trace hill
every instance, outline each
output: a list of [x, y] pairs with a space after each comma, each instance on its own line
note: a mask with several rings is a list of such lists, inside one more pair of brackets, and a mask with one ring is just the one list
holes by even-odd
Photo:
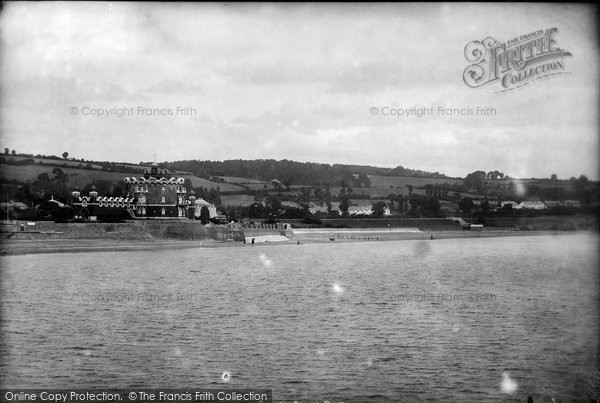
[[[262, 159], [258, 160], [242, 160], [208, 161], [190, 160], [158, 163], [159, 167], [168, 171], [167, 176], [183, 177], [187, 182], [188, 189], [224, 210], [230, 207], [237, 209], [233, 214], [237, 216], [257, 215], [266, 217], [278, 214], [283, 210], [307, 210], [309, 205], [323, 206], [333, 202], [338, 204], [345, 199], [352, 205], [364, 205], [383, 203], [391, 208], [393, 214], [435, 215], [443, 205], [466, 206], [474, 202], [478, 206], [486, 199], [494, 209], [501, 200], [560, 200], [575, 199], [586, 205], [597, 202], [598, 184], [587, 180], [583, 175], [578, 179], [563, 180], [551, 179], [514, 179], [480, 171], [469, 174], [466, 178], [451, 178], [437, 172], [432, 173], [398, 167], [389, 168], [355, 165], [308, 163], [285, 160]], [[103, 195], [122, 196], [125, 186], [123, 179], [130, 176], [141, 176], [151, 163], [142, 161], [138, 164], [103, 161], [91, 161], [40, 155], [6, 153], [0, 156], [0, 191], [10, 199], [32, 206], [51, 198], [65, 202], [74, 186], [84, 189], [95, 183]]]

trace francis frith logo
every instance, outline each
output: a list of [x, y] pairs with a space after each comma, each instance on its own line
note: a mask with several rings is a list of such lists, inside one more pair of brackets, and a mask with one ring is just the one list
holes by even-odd
[[558, 28], [551, 28], [522, 35], [502, 43], [490, 37], [480, 41], [473, 41], [466, 45], [464, 52], [466, 59], [472, 64], [467, 67], [463, 74], [463, 79], [466, 85], [475, 88], [498, 82], [501, 88], [497, 93], [512, 90], [528, 84], [535, 80], [554, 75], [567, 73], [564, 58], [573, 54], [559, 47], [556, 40]]

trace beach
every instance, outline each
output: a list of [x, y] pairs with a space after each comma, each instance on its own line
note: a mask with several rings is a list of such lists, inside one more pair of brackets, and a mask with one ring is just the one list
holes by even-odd
[[[328, 243], [355, 243], [412, 240], [469, 239], [500, 237], [514, 237], [544, 235], [557, 235], [573, 233], [588, 233], [593, 231], [550, 231], [546, 230], [530, 231], [517, 231], [510, 229], [487, 229], [479, 232], [469, 231], [421, 231], [381, 233], [364, 229], [353, 231], [351, 235], [339, 229], [332, 229], [328, 232], [320, 231], [312, 233], [303, 231], [299, 234], [294, 234], [290, 231], [287, 235], [288, 241], [280, 242], [258, 242], [254, 244], [238, 242], [224, 242], [212, 240], [188, 240], [166, 239], [143, 240], [129, 239], [65, 239], [61, 238], [33, 239], [21, 239], [17, 240], [3, 239], [0, 243], [0, 254], [5, 255], [21, 255], [47, 253], [63, 253], [86, 252], [117, 251], [166, 250], [173, 249], [240, 247], [272, 247], [276, 245]], [[330, 239], [329, 233], [333, 236], [334, 241]]]

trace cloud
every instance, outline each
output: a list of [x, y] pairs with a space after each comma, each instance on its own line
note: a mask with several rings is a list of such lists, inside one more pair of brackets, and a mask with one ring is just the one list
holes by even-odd
[[[514, 175], [571, 177], [584, 173], [592, 178], [597, 173], [598, 49], [590, 7], [528, 4], [514, 5], [410, 4], [406, 5], [266, 4], [7, 3], [0, 17], [2, 49], [0, 124], [2, 146], [33, 153], [62, 153], [65, 143], [74, 157], [129, 161], [150, 160], [155, 152], [163, 160], [192, 159], [271, 158], [405, 167], [462, 175], [484, 167]], [[490, 87], [475, 90], [464, 85], [461, 74], [468, 64], [462, 52], [467, 42], [492, 36], [500, 40], [554, 26], [560, 29], [559, 44], [574, 54], [567, 62], [571, 74], [541, 81], [520, 90], [497, 94]], [[492, 107], [498, 111], [496, 116], [397, 118], [370, 115], [370, 107], [429, 107], [461, 108]], [[97, 118], [70, 115], [70, 107], [193, 108], [197, 113], [192, 116]]]

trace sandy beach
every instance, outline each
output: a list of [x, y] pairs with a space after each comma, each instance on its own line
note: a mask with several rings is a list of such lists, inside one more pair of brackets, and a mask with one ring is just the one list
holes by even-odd
[[232, 247], [271, 247], [278, 245], [328, 243], [369, 242], [377, 242], [411, 240], [428, 240], [433, 242], [441, 239], [505, 237], [545, 235], [562, 235], [574, 233], [573, 231], [519, 231], [498, 229], [478, 232], [466, 231], [432, 231], [393, 233], [387, 234], [371, 233], [366, 228], [363, 232], [351, 235], [341, 234], [331, 231], [335, 241], [331, 241], [328, 234], [323, 233], [288, 235], [289, 241], [272, 243], [244, 244], [240, 242], [221, 242], [209, 240], [199, 241], [169, 240], [162, 239], [153, 241], [100, 239], [47, 239], [25, 240], [2, 240], [0, 250], [1, 255], [22, 255], [33, 254], [113, 251], [161, 250], [174, 249]]

